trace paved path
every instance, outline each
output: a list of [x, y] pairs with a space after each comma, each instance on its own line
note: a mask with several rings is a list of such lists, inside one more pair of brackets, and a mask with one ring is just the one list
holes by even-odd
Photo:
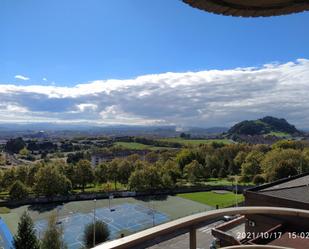
[[[214, 238], [211, 234], [211, 229], [223, 223], [223, 221], [218, 221], [204, 227], [198, 229], [197, 232], [197, 248], [200, 249], [209, 249], [209, 247]], [[165, 241], [149, 248], [150, 249], [188, 249], [189, 247], [189, 233], [187, 233], [180, 236], [179, 236], [167, 241]]]

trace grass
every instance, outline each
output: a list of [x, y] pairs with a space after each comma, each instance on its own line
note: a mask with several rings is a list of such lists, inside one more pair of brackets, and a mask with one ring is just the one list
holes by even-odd
[[[223, 193], [217, 193], [213, 192], [209, 191], [211, 192], [198, 192], [192, 193], [178, 194], [177, 196], [204, 204], [214, 207], [217, 205], [221, 208], [227, 207], [235, 205], [236, 201], [236, 194], [232, 193], [233, 192]], [[238, 203], [243, 201], [244, 200], [244, 196], [242, 194], [238, 194], [237, 197]]]
[[0, 207], [0, 214], [6, 214], [10, 213], [10, 209], [6, 207]]
[[121, 146], [128, 149], [137, 150], [146, 150], [144, 149], [152, 150], [156, 150], [169, 149], [169, 147], [158, 147], [150, 145], [146, 145], [141, 143], [131, 142], [116, 142], [115, 145]]
[[174, 137], [176, 138], [169, 138], [159, 139], [162, 141], [168, 142], [179, 143], [185, 145], [192, 145], [194, 146], [202, 144], [207, 144], [215, 142], [220, 143], [226, 144], [230, 144], [232, 143], [230, 140], [226, 139], [185, 139], [178, 137]]
[[283, 132], [271, 132], [266, 135], [270, 135], [280, 137], [290, 137], [291, 135], [287, 133]]

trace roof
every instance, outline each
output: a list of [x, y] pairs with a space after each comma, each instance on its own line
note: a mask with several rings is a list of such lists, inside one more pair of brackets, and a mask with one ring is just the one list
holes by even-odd
[[266, 184], [246, 190], [249, 192], [257, 192], [269, 196], [276, 197], [309, 204], [309, 173], [299, 175], [283, 179], [267, 184]]
[[263, 16], [264, 17], [269, 16], [273, 16], [282, 15], [304, 11], [309, 10], [309, 0], [182, 0], [186, 3], [195, 8], [210, 12], [217, 14], [227, 15], [232, 16], [255, 17]]

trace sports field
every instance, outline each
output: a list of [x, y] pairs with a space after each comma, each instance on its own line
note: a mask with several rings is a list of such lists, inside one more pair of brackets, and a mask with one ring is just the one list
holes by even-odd
[[[156, 198], [143, 198], [139, 199], [133, 198], [120, 198], [111, 200], [111, 207], [116, 210], [112, 213], [109, 208], [109, 201], [105, 199], [96, 201], [96, 218], [106, 222], [110, 230], [111, 238], [119, 237], [124, 230], [126, 235], [146, 228], [155, 225], [192, 214], [213, 209], [213, 208], [207, 205], [175, 196], [161, 196]], [[12, 234], [16, 233], [19, 218], [26, 209], [32, 218], [38, 231], [38, 236], [42, 236], [46, 226], [48, 218], [52, 212], [58, 211], [58, 216], [65, 233], [65, 238], [70, 249], [80, 248], [84, 226], [86, 224], [93, 222], [94, 201], [77, 201], [63, 204], [22, 206], [17, 208], [11, 209], [11, 213], [1, 214], [1, 216], [9, 228]]]
[[210, 191], [206, 192], [198, 192], [192, 193], [178, 194], [177, 196], [194, 201], [205, 204], [216, 208], [217, 204], [219, 208], [222, 208], [232, 206], [236, 204], [236, 200], [239, 203], [243, 201], [245, 197], [241, 194], [237, 194], [237, 195], [231, 192], [227, 191]]

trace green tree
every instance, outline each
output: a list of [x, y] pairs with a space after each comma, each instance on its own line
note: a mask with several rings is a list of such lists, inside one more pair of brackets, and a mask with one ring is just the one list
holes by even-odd
[[16, 178], [16, 171], [15, 167], [11, 167], [13, 168], [5, 169], [3, 172], [3, 180], [1, 184], [2, 184], [3, 188], [8, 189], [9, 189], [11, 185], [15, 182]]
[[130, 189], [135, 190], [150, 190], [157, 189], [162, 187], [162, 181], [161, 177], [157, 168], [153, 166], [147, 166], [146, 168], [140, 169], [135, 170], [131, 175], [129, 179], [129, 185]]
[[28, 189], [21, 181], [17, 180], [11, 187], [9, 191], [10, 198], [13, 200], [20, 200], [24, 199], [29, 195], [29, 191]]
[[14, 249], [39, 249], [40, 247], [39, 241], [36, 237], [33, 222], [31, 218], [27, 212], [24, 212], [22, 215], [18, 224], [18, 228], [17, 233], [14, 237], [13, 240], [13, 245]]
[[96, 182], [101, 183], [106, 183], [108, 180], [108, 167], [107, 163], [102, 163], [96, 167], [95, 170], [95, 174]]
[[26, 145], [22, 138], [14, 138], [16, 139], [11, 139], [8, 141], [7, 142], [5, 146], [5, 150], [9, 153], [14, 154], [12, 153], [18, 154], [20, 150], [22, 150]]
[[[305, 155], [300, 150], [290, 149], [274, 149], [267, 153], [264, 159], [261, 164], [264, 172], [268, 181], [270, 181], [274, 179], [278, 179], [279, 176], [283, 177], [287, 177], [294, 172], [307, 172], [309, 169], [309, 162]], [[278, 167], [283, 167], [286, 169], [281, 171], [279, 175], [278, 171]], [[293, 167], [295, 171], [291, 169]], [[284, 175], [284, 171], [286, 174]]]
[[66, 249], [67, 247], [64, 241], [63, 240], [63, 231], [61, 227], [57, 227], [57, 218], [55, 213], [53, 212], [49, 218], [48, 222], [48, 226], [45, 232], [42, 240], [41, 249]]
[[268, 178], [269, 181], [273, 181], [277, 180], [291, 176], [295, 175], [298, 173], [293, 160], [282, 160], [284, 161], [280, 161], [278, 165], [269, 173]]
[[51, 165], [48, 165], [41, 168], [40, 168], [35, 177], [36, 181], [36, 183], [34, 187], [34, 191], [39, 195], [41, 194], [48, 197], [60, 194], [64, 195], [69, 193], [72, 189], [72, 185], [69, 179], [59, 172], [59, 170]]
[[121, 160], [119, 163], [117, 168], [118, 172], [118, 179], [120, 183], [124, 184], [128, 184], [128, 181], [130, 176], [134, 169], [133, 164], [131, 163], [127, 160]]
[[[110, 232], [109, 234], [109, 230], [107, 226], [104, 222], [100, 221], [96, 221], [95, 224], [95, 245], [99, 244], [106, 241], [108, 239]], [[89, 223], [89, 224], [85, 226], [84, 233], [83, 241], [86, 246], [86, 248], [93, 248], [94, 229], [94, 225], [93, 223]]]
[[257, 175], [253, 177], [253, 183], [257, 185], [265, 183], [265, 178], [261, 175]]
[[150, 163], [156, 163], [154, 162], [158, 161], [159, 157], [158, 153], [153, 151], [148, 153], [147, 153], [145, 157], [145, 160], [149, 162]]
[[241, 169], [241, 165], [244, 163], [248, 153], [243, 151], [240, 151], [234, 159], [233, 162], [234, 160], [234, 164], [237, 168], [239, 170]]
[[247, 155], [244, 163], [242, 163], [241, 168], [241, 174], [244, 176], [249, 176], [247, 177], [252, 178], [256, 175], [261, 173], [261, 161], [263, 160], [264, 156], [264, 155], [262, 152], [253, 150], [255, 151], [252, 151]]
[[91, 164], [88, 160], [80, 160], [77, 164], [75, 170], [75, 180], [81, 188], [83, 192], [87, 184], [92, 183], [94, 183], [94, 173]]
[[1, 166], [6, 164], [5, 156], [0, 152], [0, 164]]
[[182, 151], [181, 149], [181, 152], [177, 154], [176, 159], [177, 162], [182, 173], [183, 173], [184, 167], [192, 161], [194, 157], [191, 151], [187, 149], [183, 149]]
[[162, 168], [163, 174], [168, 174], [170, 177], [173, 183], [176, 183], [178, 178], [181, 176], [181, 173], [178, 166], [176, 162], [169, 159], [163, 164]]
[[20, 166], [16, 168], [15, 175], [15, 179], [20, 181], [25, 184], [27, 184], [28, 177], [29, 167], [27, 166]]
[[184, 173], [188, 181], [193, 182], [193, 183], [198, 181], [202, 174], [202, 165], [199, 164], [198, 161], [194, 160], [191, 163], [187, 164], [184, 168]]
[[24, 157], [27, 157], [30, 153], [25, 146], [24, 148], [22, 148], [19, 152], [20, 155]]
[[116, 191], [117, 187], [117, 182], [119, 178], [118, 164], [119, 165], [121, 161], [121, 159], [116, 158], [112, 160], [108, 165], [108, 178], [109, 180], [114, 182], [114, 188]]

